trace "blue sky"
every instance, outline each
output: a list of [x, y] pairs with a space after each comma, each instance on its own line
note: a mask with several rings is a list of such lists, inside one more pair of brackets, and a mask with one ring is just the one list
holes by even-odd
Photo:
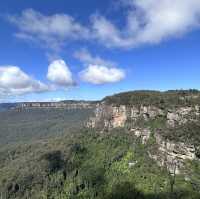
[[185, 89], [193, 88], [200, 89], [200, 55], [200, 2], [196, 0], [174, 0], [172, 6], [172, 0], [161, 0], [159, 6], [156, 0], [103, 0], [99, 1], [89, 0], [82, 1], [78, 0], [54, 0], [48, 1], [22, 0], [18, 1], [8, 0], [0, 4], [0, 73], [0, 102], [17, 101], [40, 101], [66, 99], [77, 99], [94, 100], [123, 91], [147, 89], [154, 90]]

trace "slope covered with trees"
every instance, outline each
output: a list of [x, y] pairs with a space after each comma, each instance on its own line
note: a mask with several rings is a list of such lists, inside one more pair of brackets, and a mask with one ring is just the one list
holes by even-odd
[[19, 111], [18, 109], [5, 111], [0, 112], [0, 145], [28, 142], [32, 142], [31, 141], [49, 137], [54, 136], [62, 135], [66, 133], [75, 131], [82, 128], [89, 117], [93, 113], [93, 109], [74, 109], [70, 110], [64, 109], [43, 109], [37, 108], [39, 109], [23, 109]]
[[165, 168], [161, 168], [152, 160], [148, 157], [148, 148], [153, 147], [150, 141], [145, 147], [141, 142], [128, 132], [122, 129], [119, 129], [107, 134], [100, 134], [93, 131], [84, 130], [78, 133], [52, 139], [47, 142], [42, 141], [18, 147], [14, 147], [7, 150], [1, 150], [0, 170], [1, 174], [0, 179], [0, 184], [2, 197], [11, 199], [15, 198], [19, 199], [32, 198], [79, 199], [79, 198], [104, 199], [163, 199], [172, 198], [197, 199], [200, 197], [198, 180], [200, 165], [196, 162], [187, 163], [193, 178], [190, 183], [181, 175], [176, 177], [172, 193], [170, 187], [171, 176]]

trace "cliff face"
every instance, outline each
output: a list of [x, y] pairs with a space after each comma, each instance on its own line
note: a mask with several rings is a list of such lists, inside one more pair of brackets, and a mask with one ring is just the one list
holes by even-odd
[[155, 151], [151, 151], [149, 152], [149, 156], [157, 162], [160, 166], [165, 166], [173, 175], [173, 173], [177, 174], [182, 173], [185, 165], [185, 161], [189, 160], [190, 161], [197, 159], [195, 153], [195, 147], [192, 145], [187, 144], [182, 142], [175, 142], [167, 140], [164, 140], [160, 135], [156, 133], [154, 136], [155, 136], [155, 142], [157, 146], [157, 150]]
[[[153, 137], [154, 141], [153, 146], [154, 150], [149, 150], [148, 152], [149, 156], [157, 162], [161, 166], [165, 166], [172, 173], [178, 174], [183, 170], [186, 159], [191, 161], [197, 159], [196, 155], [195, 147], [193, 144], [184, 142], [176, 141], [165, 137], [165, 129], [171, 130], [173, 135], [173, 129], [177, 127], [188, 123], [189, 122], [198, 122], [200, 113], [200, 107], [199, 105], [169, 108], [162, 109], [158, 107], [149, 105], [149, 106], [142, 105], [138, 106], [134, 105], [121, 105], [117, 106], [112, 104], [109, 105], [104, 102], [98, 104], [95, 111], [95, 117], [90, 118], [87, 126], [91, 128], [96, 128], [102, 131], [108, 131], [114, 128], [125, 127], [138, 138], [141, 139], [142, 144], [147, 144]], [[153, 121], [162, 120], [162, 125], [156, 128], [152, 128], [151, 123]], [[142, 121], [143, 126], [139, 125], [139, 121]]]
[[56, 108], [73, 109], [85, 109], [94, 108], [96, 107], [96, 103], [94, 102], [77, 101], [76, 101], [66, 101], [62, 102], [27, 102], [19, 104], [18, 107], [23, 109], [34, 108]]
[[142, 105], [138, 107], [139, 106], [128, 106], [122, 105], [118, 106], [112, 105], [107, 105], [103, 103], [97, 105], [95, 112], [95, 117], [91, 118], [89, 122], [88, 123], [88, 127], [96, 128], [97, 127], [101, 127], [109, 129], [114, 128], [121, 127], [125, 127], [126, 123], [130, 123], [134, 124], [138, 119], [142, 119], [147, 121], [155, 118], [160, 117], [166, 118], [166, 123], [170, 126], [174, 127], [176, 125], [180, 125], [188, 122], [189, 121], [196, 121], [198, 117], [200, 114], [200, 106], [197, 105], [192, 107], [182, 107], [171, 109], [166, 109], [164, 110], [154, 106], [144, 106]]

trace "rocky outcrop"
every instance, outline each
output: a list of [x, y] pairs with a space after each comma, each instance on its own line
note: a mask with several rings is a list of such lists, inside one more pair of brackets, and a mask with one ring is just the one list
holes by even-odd
[[189, 107], [184, 107], [172, 109], [163, 110], [163, 109], [153, 106], [144, 106], [142, 105], [138, 107], [139, 106], [131, 106], [119, 105], [121, 106], [107, 105], [103, 103], [97, 105], [97, 107], [95, 111], [95, 116], [91, 118], [90, 119], [87, 125], [89, 127], [95, 128], [97, 127], [106, 128], [108, 129], [120, 127], [124, 127], [126, 123], [132, 123], [134, 126], [134, 122], [138, 120], [139, 119], [143, 119], [147, 121], [150, 119], [153, 119], [157, 117], [162, 117], [166, 118], [166, 124], [172, 127], [186, 123], [188, 121], [195, 121], [196, 119], [200, 114], [200, 108], [199, 106]]
[[126, 122], [130, 120], [133, 122], [137, 120], [140, 117], [145, 118], [143, 119], [147, 120], [151, 118], [154, 118], [159, 115], [164, 115], [164, 113], [161, 109], [154, 107], [148, 106], [150, 107], [142, 106], [138, 107], [134, 106], [128, 106], [122, 105], [118, 106], [106, 105], [102, 103], [103, 104], [98, 104], [98, 105], [95, 112], [95, 117], [90, 118], [90, 119], [87, 126], [93, 128], [101, 126], [101, 127], [110, 129], [111, 128], [124, 127]]
[[173, 174], [179, 174], [183, 169], [185, 165], [185, 160], [192, 160], [196, 159], [195, 151], [195, 147], [192, 145], [188, 145], [184, 143], [180, 142], [175, 142], [177, 143], [167, 140], [165, 140], [160, 134], [151, 132], [150, 129], [146, 128], [142, 129], [141, 128], [137, 128], [135, 129], [131, 129], [131, 131], [136, 137], [141, 139], [142, 144], [147, 144], [151, 136], [154, 140], [153, 147], [148, 152], [149, 156], [157, 162], [159, 166], [165, 167]]
[[157, 163], [161, 166], [165, 166], [173, 175], [173, 173], [178, 174], [183, 170], [185, 164], [185, 160], [192, 160], [196, 159], [195, 152], [195, 148], [193, 145], [189, 145], [185, 143], [181, 142], [174, 142], [167, 140], [164, 139], [157, 133], [154, 135], [155, 137], [157, 147], [157, 151], [149, 152], [150, 157], [151, 157], [158, 162]]
[[150, 129], [146, 128], [142, 129], [140, 128], [136, 128], [134, 129], [129, 130], [136, 136], [136, 137], [141, 138], [142, 143], [145, 144], [146, 144], [149, 139], [151, 135], [151, 133]]
[[184, 107], [180, 107], [172, 109], [163, 109], [153, 106], [143, 106], [145, 105], [137, 106], [128, 106], [122, 105], [118, 106], [112, 105], [107, 105], [103, 103], [97, 105], [95, 112], [95, 117], [91, 117], [87, 125], [89, 127], [96, 128], [100, 128], [101, 130], [121, 127], [125, 127], [127, 123], [131, 124], [130, 132], [134, 134], [136, 137], [141, 139], [142, 144], [147, 144], [152, 134], [155, 140], [154, 146], [154, 150], [149, 150], [149, 156], [157, 162], [160, 166], [164, 166], [172, 173], [179, 174], [184, 167], [185, 160], [193, 160], [196, 158], [195, 153], [195, 148], [194, 146], [179, 142], [174, 142], [165, 139], [160, 135], [159, 130], [156, 132], [151, 132], [150, 127], [142, 128], [138, 126], [136, 122], [140, 119], [146, 121], [155, 119], [160, 117], [165, 118], [164, 120], [166, 123], [166, 127], [170, 127], [171, 130], [177, 125], [181, 125], [186, 123], [189, 121], [196, 121], [200, 114], [200, 106]]
[[196, 107], [183, 107], [173, 110], [168, 110], [167, 115], [167, 121], [168, 125], [172, 126], [173, 128], [177, 123], [177, 125], [181, 125], [184, 124], [189, 121], [195, 121], [198, 116], [199, 116], [200, 112], [200, 107], [198, 106], [194, 106]]

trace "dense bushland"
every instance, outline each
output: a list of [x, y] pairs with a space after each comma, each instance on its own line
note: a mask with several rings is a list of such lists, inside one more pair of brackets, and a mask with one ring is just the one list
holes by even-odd
[[0, 112], [0, 144], [3, 145], [7, 144], [7, 145], [11, 144], [27, 142], [31, 142], [32, 140], [36, 140], [50, 137], [55, 136], [62, 135], [68, 132], [72, 132], [82, 128], [86, 122], [93, 112], [93, 109], [79, 109], [75, 110], [43, 108], [43, 109], [38, 108], [38, 109], [11, 110], [7, 111]]
[[162, 92], [156, 91], [132, 91], [118, 94], [111, 96], [109, 96], [103, 99], [107, 104], [124, 105], [144, 105], [148, 106], [149, 105], [153, 105], [157, 106], [161, 108], [167, 108], [177, 106], [188, 106], [200, 104], [200, 92], [197, 90], [192, 89], [190, 90], [179, 90]]
[[38, 141], [30, 144], [0, 150], [0, 186], [0, 190], [3, 198], [13, 199], [14, 198], [20, 199], [27, 198], [40, 199], [38, 198], [73, 199], [85, 198], [98, 199], [150, 199], [159, 198], [157, 199], [171, 198], [196, 199], [200, 197], [198, 186], [200, 173], [200, 166], [198, 162], [188, 164], [190, 168], [190, 175], [195, 177], [193, 182], [186, 181], [183, 176], [177, 176], [173, 193], [170, 192], [170, 182], [169, 173], [163, 168], [158, 167], [156, 163], [149, 158], [148, 153], [148, 148], [150, 145], [142, 145], [139, 140], [124, 129], [117, 129], [112, 132], [104, 134], [97, 133], [94, 131], [85, 129], [74, 134], [70, 134], [45, 141]]

